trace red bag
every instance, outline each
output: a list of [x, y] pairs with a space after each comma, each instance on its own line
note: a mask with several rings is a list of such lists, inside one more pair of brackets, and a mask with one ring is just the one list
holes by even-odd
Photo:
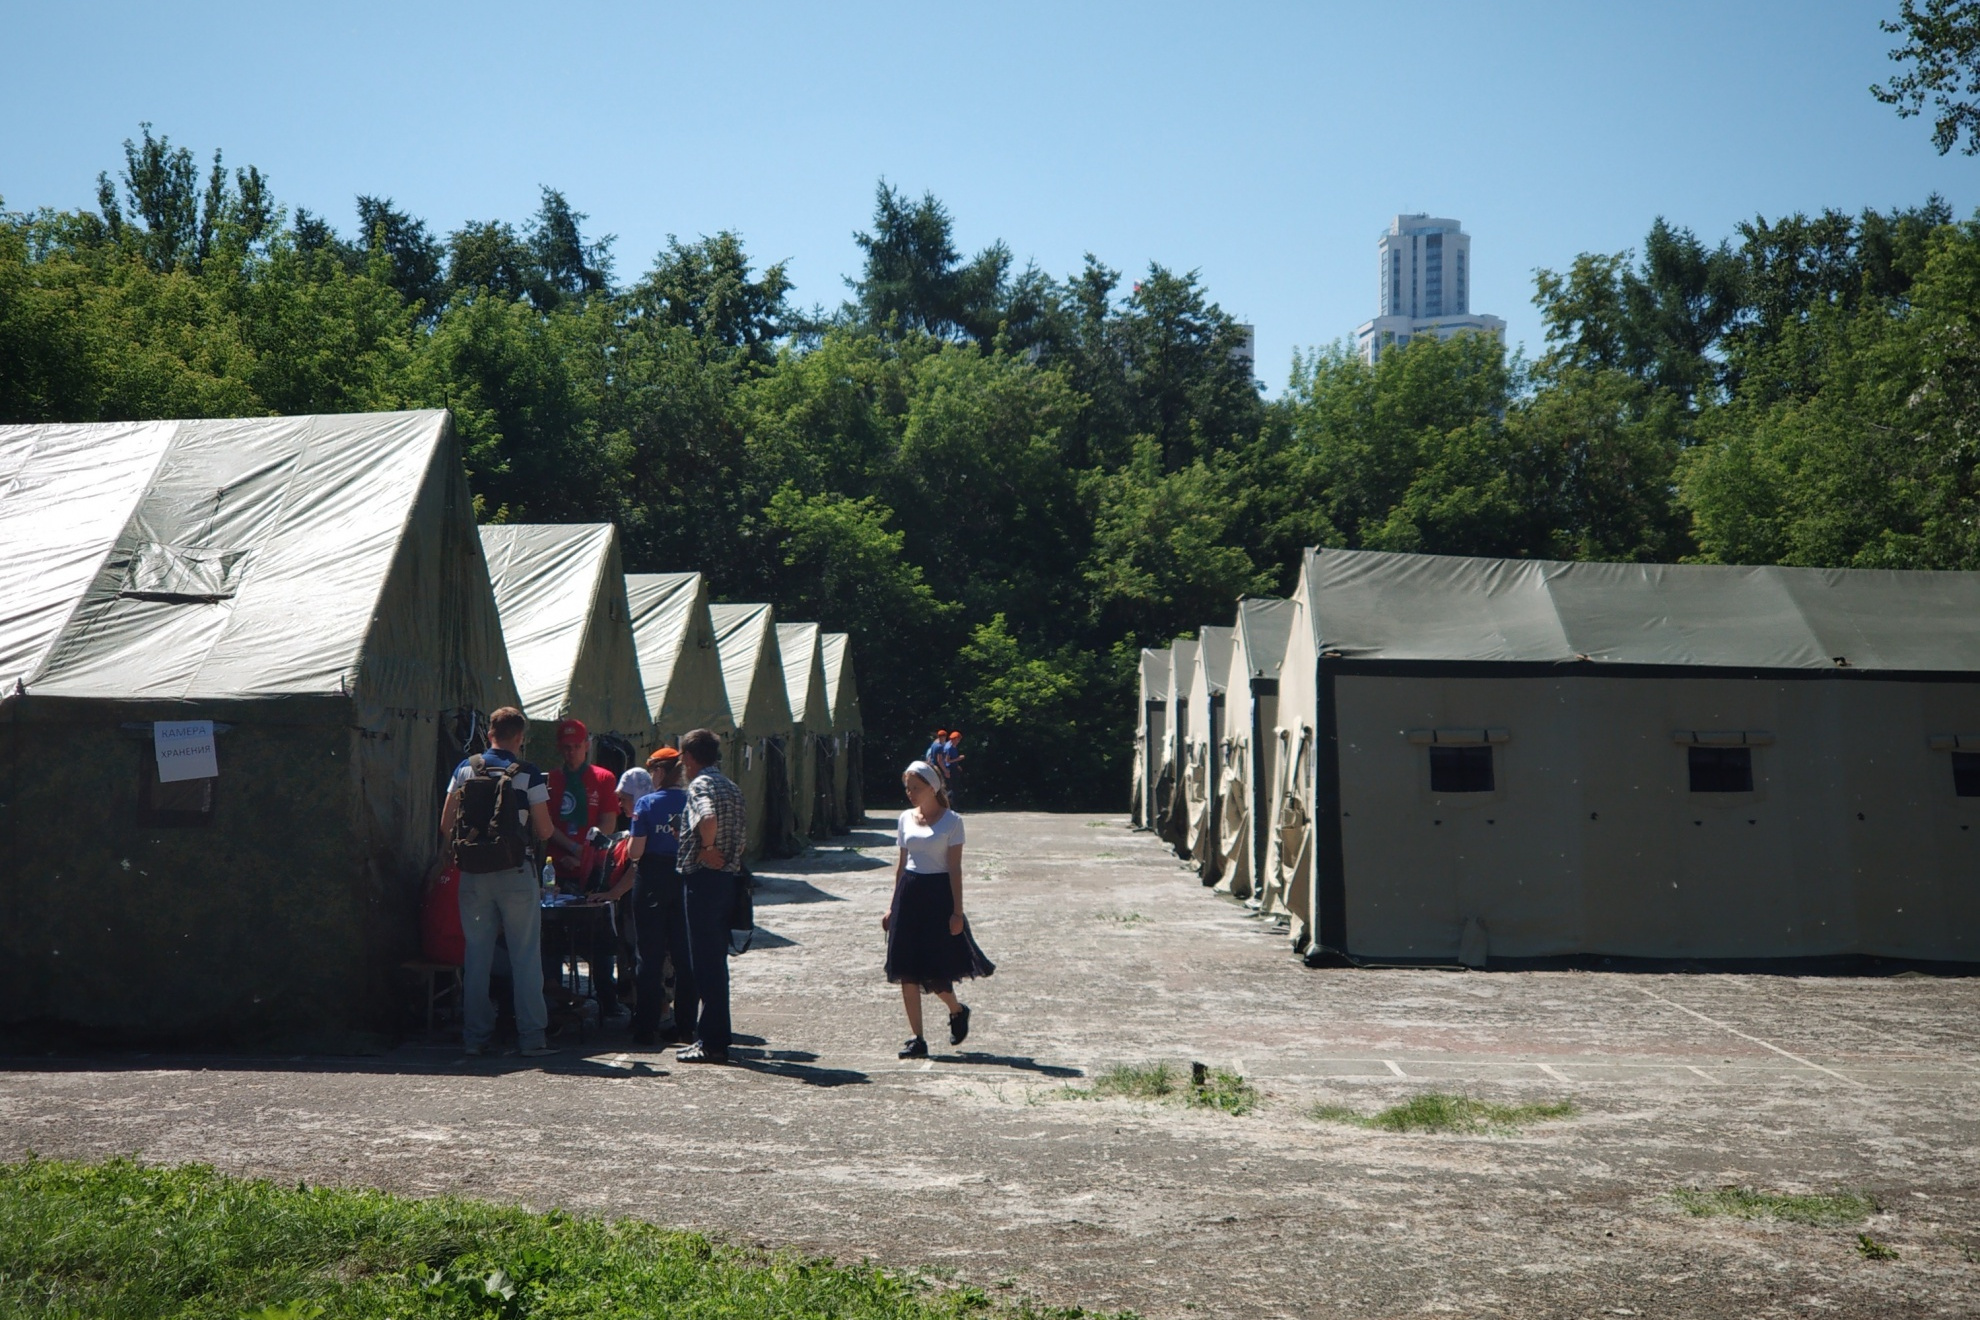
[[459, 911], [459, 891], [461, 872], [457, 866], [448, 865], [428, 889], [423, 899], [421, 927], [423, 957], [426, 961], [460, 967], [465, 958], [465, 939]]

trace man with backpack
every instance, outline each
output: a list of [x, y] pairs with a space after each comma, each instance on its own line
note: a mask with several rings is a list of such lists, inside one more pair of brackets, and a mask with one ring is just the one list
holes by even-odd
[[507, 706], [494, 712], [489, 723], [490, 750], [465, 759], [455, 772], [441, 818], [441, 834], [461, 873], [459, 903], [466, 949], [463, 976], [464, 1045], [469, 1056], [486, 1054], [495, 1029], [496, 1009], [488, 991], [498, 931], [507, 940], [520, 1054], [530, 1058], [555, 1053], [547, 1044], [548, 1013], [539, 965], [542, 927], [538, 875], [531, 845], [541, 845], [551, 837], [548, 781], [539, 769], [520, 757], [527, 725], [523, 712]]

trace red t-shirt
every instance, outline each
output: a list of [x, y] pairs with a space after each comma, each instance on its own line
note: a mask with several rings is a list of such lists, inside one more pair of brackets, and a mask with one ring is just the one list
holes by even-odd
[[617, 812], [617, 781], [610, 771], [588, 763], [576, 775], [577, 783], [571, 784], [572, 775], [560, 766], [548, 774], [549, 804], [554, 825], [583, 844], [582, 853], [575, 858], [554, 847], [551, 852], [556, 873], [561, 880], [577, 881], [588, 877], [596, 866], [598, 851], [584, 841], [588, 831], [600, 825], [605, 814]]

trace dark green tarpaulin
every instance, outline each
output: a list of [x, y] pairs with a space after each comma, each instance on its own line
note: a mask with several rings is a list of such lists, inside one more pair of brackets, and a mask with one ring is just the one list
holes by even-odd
[[[479, 713], [516, 700], [449, 416], [431, 412], [0, 429], [0, 850], [5, 850], [7, 919], [0, 931], [0, 1022], [13, 1030], [136, 1042], [284, 1042], [343, 1047], [396, 1029], [406, 996], [398, 965], [417, 952], [416, 899], [436, 849], [440, 785]], [[215, 720], [218, 777], [161, 811], [150, 725], [157, 720]]]

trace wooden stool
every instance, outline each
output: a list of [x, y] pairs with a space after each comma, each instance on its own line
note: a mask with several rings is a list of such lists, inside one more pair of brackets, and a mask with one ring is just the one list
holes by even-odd
[[459, 1013], [463, 1006], [463, 985], [461, 967], [450, 964], [413, 960], [402, 964], [403, 968], [423, 981], [426, 1033], [429, 1039], [433, 1036], [438, 1018], [442, 1012]]

